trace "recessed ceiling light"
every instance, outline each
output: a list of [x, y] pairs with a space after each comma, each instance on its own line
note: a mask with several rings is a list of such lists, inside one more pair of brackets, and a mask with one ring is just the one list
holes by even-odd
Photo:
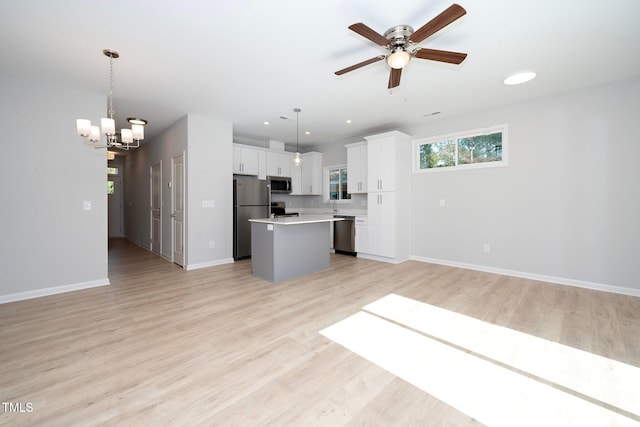
[[264, 121], [263, 123], [264, 125], [268, 125], [271, 123], [268, 121]]
[[352, 122], [353, 121], [349, 119], [347, 120], [346, 121], [347, 124], [351, 124]]
[[532, 71], [528, 71], [524, 72], [520, 72], [506, 77], [503, 81], [505, 85], [516, 85], [524, 83], [530, 81], [536, 77], [536, 73]]
[[312, 133], [309, 131], [305, 131], [306, 136], [307, 135], [310, 135]]

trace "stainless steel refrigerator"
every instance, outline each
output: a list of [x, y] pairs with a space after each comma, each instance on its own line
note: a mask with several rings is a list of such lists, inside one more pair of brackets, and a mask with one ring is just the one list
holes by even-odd
[[259, 180], [255, 177], [236, 175], [233, 180], [233, 204], [234, 208], [233, 217], [233, 255], [236, 260], [251, 256], [251, 224], [248, 220], [251, 218], [268, 218], [270, 213], [270, 192], [268, 180]]

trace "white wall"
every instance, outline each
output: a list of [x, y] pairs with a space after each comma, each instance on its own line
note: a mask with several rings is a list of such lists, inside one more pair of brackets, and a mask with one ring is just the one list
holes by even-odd
[[[406, 130], [416, 138], [451, 133], [505, 123], [509, 126], [509, 167], [412, 175], [412, 193], [413, 255], [419, 259], [546, 276], [557, 281], [634, 294], [640, 294], [640, 283], [635, 269], [638, 259], [640, 204], [640, 144], [637, 139], [640, 134], [640, 77], [587, 89], [538, 99], [528, 102], [435, 121]], [[483, 253], [484, 243], [491, 244], [491, 253]], [[446, 208], [439, 208], [439, 199], [446, 199]]]
[[[186, 269], [200, 268], [223, 263], [232, 262], [233, 230], [232, 231], [233, 217], [232, 194], [233, 190], [232, 153], [232, 126], [230, 122], [203, 115], [189, 114], [188, 119], [187, 194], [187, 213], [188, 217], [187, 228], [187, 252]], [[214, 207], [203, 207], [203, 201], [213, 202]]]
[[[0, 178], [3, 202], [0, 211], [0, 303], [108, 283], [107, 274], [107, 239], [106, 150], [85, 146], [81, 137], [76, 135], [76, 118], [90, 118], [94, 123], [105, 114], [105, 96], [92, 93], [85, 93], [38, 84], [26, 84], [3, 77], [0, 81], [0, 122], [3, 152], [0, 162]], [[83, 201], [92, 202], [92, 210], [83, 210]]]

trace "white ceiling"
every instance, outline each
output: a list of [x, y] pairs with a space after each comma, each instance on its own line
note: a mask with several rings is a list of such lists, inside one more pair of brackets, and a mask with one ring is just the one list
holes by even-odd
[[[401, 85], [392, 91], [387, 90], [389, 67], [382, 61], [338, 77], [333, 72], [383, 53], [383, 49], [346, 28], [359, 21], [382, 33], [394, 25], [407, 24], [417, 29], [453, 3], [443, 0], [328, 0], [316, 1], [286, 0], [237, 0], [231, 1], [191, 0], [121, 0], [99, 1], [73, 0], [0, 0], [0, 74], [17, 78], [43, 81], [107, 95], [109, 62], [101, 50], [109, 47], [122, 55], [115, 62], [115, 109], [119, 126], [128, 115], [148, 118], [147, 137], [153, 137], [187, 113], [215, 114], [233, 122], [237, 141], [296, 140], [295, 120], [282, 120], [280, 116], [295, 118], [294, 107], [300, 107], [300, 145], [342, 140], [375, 132], [414, 125], [426, 121], [640, 74], [640, 0], [459, 0], [468, 14], [421, 43], [421, 47], [467, 52], [468, 57], [460, 66], [413, 59], [403, 72]], [[501, 84], [506, 75], [529, 68], [538, 72], [537, 80], [512, 88]], [[443, 114], [429, 118], [423, 116], [436, 111]]]

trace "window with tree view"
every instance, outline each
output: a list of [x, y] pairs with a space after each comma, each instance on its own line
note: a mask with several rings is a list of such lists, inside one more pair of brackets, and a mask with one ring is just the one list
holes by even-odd
[[417, 160], [416, 164], [418, 171], [441, 169], [498, 166], [506, 165], [506, 125], [485, 130], [467, 132], [463, 134], [420, 140], [415, 141]]
[[347, 167], [338, 167], [329, 169], [329, 200], [342, 200], [351, 198], [351, 194], [348, 193], [347, 182]]

